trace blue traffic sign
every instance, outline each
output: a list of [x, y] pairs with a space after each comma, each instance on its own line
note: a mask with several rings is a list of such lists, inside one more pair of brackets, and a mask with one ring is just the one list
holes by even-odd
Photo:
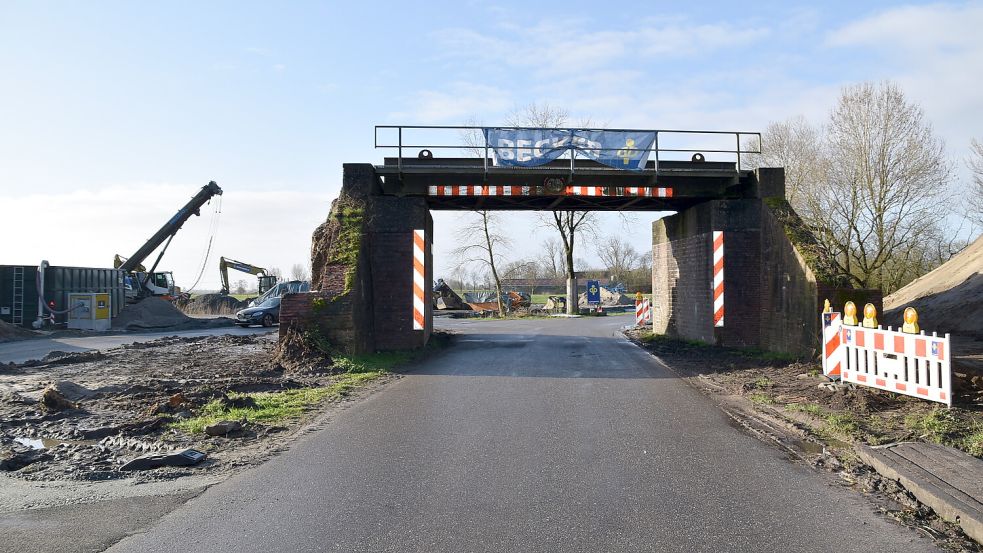
[[600, 288], [598, 280], [587, 280], [587, 304], [598, 304], [601, 302], [600, 293]]

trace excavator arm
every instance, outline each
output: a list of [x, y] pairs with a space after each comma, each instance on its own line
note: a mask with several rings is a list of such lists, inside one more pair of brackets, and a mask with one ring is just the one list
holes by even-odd
[[259, 293], [261, 294], [276, 284], [276, 276], [270, 275], [267, 269], [255, 266], [250, 264], [224, 257], [220, 257], [219, 266], [222, 285], [222, 294], [228, 294], [230, 290], [228, 271], [230, 268], [242, 272], [259, 276]]

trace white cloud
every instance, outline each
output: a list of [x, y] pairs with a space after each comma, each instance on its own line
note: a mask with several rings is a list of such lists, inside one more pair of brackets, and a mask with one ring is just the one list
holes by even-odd
[[394, 120], [411, 121], [420, 124], [436, 124], [445, 123], [458, 124], [476, 114], [503, 111], [511, 105], [511, 93], [497, 87], [465, 82], [453, 82], [445, 90], [423, 90], [416, 93], [409, 101], [409, 107], [406, 111], [390, 114]]
[[633, 29], [590, 31], [588, 21], [580, 19], [548, 19], [531, 26], [505, 26], [495, 35], [483, 34], [468, 28], [452, 28], [435, 31], [433, 35], [440, 44], [443, 57], [470, 63], [491, 63], [532, 69], [542, 76], [558, 77], [583, 74], [596, 69], [611, 67], [630, 70], [647, 61], [708, 56], [723, 49], [746, 45], [764, 39], [772, 32], [767, 27], [725, 23], [696, 24], [683, 20], [668, 20], [642, 19]]
[[880, 65], [871, 78], [888, 78], [899, 83], [911, 99], [921, 104], [941, 135], [946, 138], [951, 153], [960, 158], [967, 152], [970, 138], [983, 134], [983, 105], [979, 93], [983, 88], [983, 72], [979, 69], [983, 61], [983, 43], [980, 39], [980, 31], [983, 27], [983, 3], [973, 2], [962, 4], [937, 4], [894, 8], [849, 24], [828, 34], [827, 45], [840, 48], [864, 48], [879, 57]]

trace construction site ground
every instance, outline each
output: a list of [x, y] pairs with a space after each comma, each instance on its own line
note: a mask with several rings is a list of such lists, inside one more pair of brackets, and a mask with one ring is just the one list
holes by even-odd
[[[275, 334], [255, 333], [240, 335], [168, 337], [97, 351], [51, 354], [41, 360], [0, 365], [0, 513], [83, 502], [195, 490], [221, 480], [241, 468], [263, 462], [281, 450], [299, 434], [324, 423], [331, 413], [395, 376], [387, 370], [412, 356], [409, 352], [359, 357], [298, 352], [277, 348]], [[198, 465], [123, 471], [121, 465], [139, 456], [185, 450], [189, 448], [203, 452], [208, 456]], [[211, 436], [203, 431], [207, 424], [233, 422], [233, 430], [227, 434]], [[56, 406], [46, 399], [52, 388], [59, 392]]]
[[796, 457], [835, 476], [839, 484], [855, 488], [874, 499], [881, 511], [902, 523], [916, 528], [948, 545], [946, 549], [958, 551], [978, 551], [980, 546], [964, 535], [958, 526], [945, 521], [894, 480], [880, 475], [855, 452], [860, 448], [903, 442], [918, 442], [940, 444], [963, 451], [979, 459], [983, 457], [983, 392], [978, 379], [957, 379], [953, 408], [911, 397], [864, 387], [834, 383], [823, 376], [818, 362], [758, 351], [711, 347], [697, 342], [671, 339], [632, 327], [625, 334], [676, 372], [693, 386], [711, 396], [742, 426], [765, 439], [776, 441]]

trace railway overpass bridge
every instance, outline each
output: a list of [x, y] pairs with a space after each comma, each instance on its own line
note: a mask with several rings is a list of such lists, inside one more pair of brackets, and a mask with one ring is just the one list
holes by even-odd
[[[845, 294], [804, 252], [802, 224], [785, 200], [784, 168], [742, 169], [741, 156], [750, 152], [741, 145], [749, 136], [761, 140], [756, 133], [690, 132], [694, 134], [734, 140], [735, 148], [659, 148], [668, 134], [691, 131], [652, 131], [512, 128], [479, 129], [485, 139], [456, 145], [409, 144], [402, 139], [410, 130], [436, 127], [377, 127], [376, 147], [395, 150], [382, 164], [344, 164], [342, 189], [326, 222], [314, 231], [312, 251], [312, 292], [285, 297], [281, 306], [281, 338], [292, 328], [315, 329], [330, 341], [353, 351], [405, 349], [426, 345], [432, 329], [432, 210], [512, 210], [676, 211], [674, 215], [653, 222], [653, 331], [721, 345], [807, 354], [819, 344], [818, 314], [824, 297], [836, 301]], [[548, 138], [584, 135], [584, 148], [568, 147], [553, 159], [534, 159], [533, 153], [548, 158]], [[506, 141], [512, 151], [501, 150], [502, 133], [532, 134], [534, 139]], [[399, 142], [379, 144], [379, 129], [397, 130]], [[714, 262], [714, 236], [725, 241], [723, 261]], [[432, 154], [447, 149], [464, 150], [470, 157], [440, 157]], [[626, 148], [649, 135], [655, 135], [651, 145]], [[734, 161], [706, 161], [706, 155], [731, 156]], [[619, 169], [620, 160], [635, 167]], [[475, 128], [453, 128], [465, 133]]]

